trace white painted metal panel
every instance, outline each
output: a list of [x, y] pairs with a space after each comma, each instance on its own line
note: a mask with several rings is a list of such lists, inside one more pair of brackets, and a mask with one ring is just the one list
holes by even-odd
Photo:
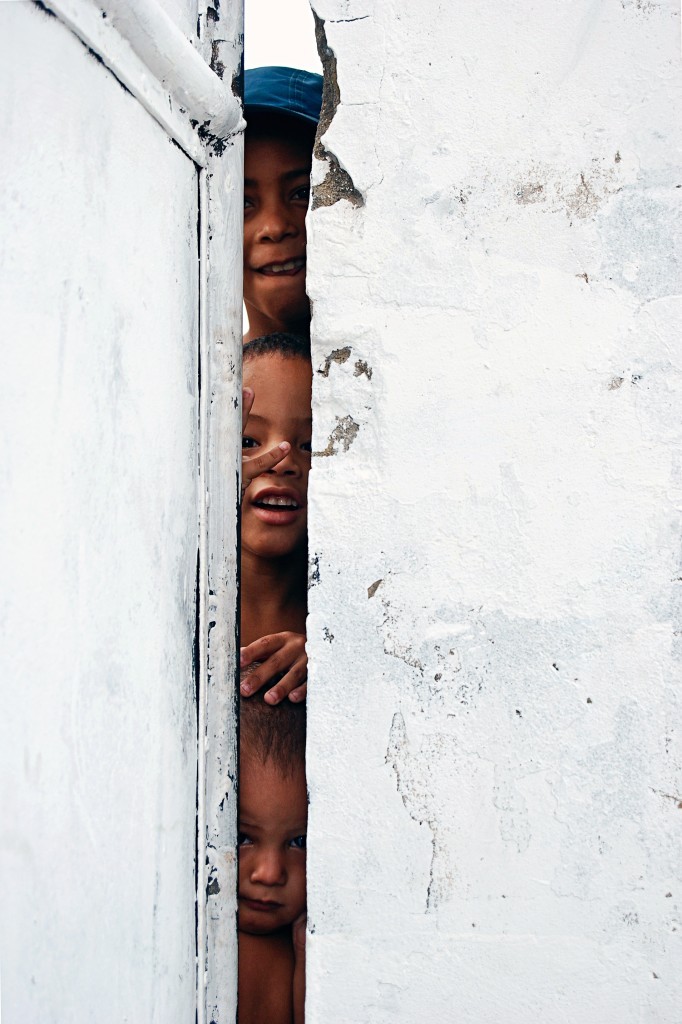
[[192, 662], [198, 532], [197, 458], [198, 394], [197, 172], [194, 165], [148, 114], [65, 26], [28, 4], [0, 3], [1, 138], [3, 369], [0, 436], [2, 449], [2, 695], [0, 773], [3, 781], [0, 856], [2, 915], [2, 1018], [5, 1023], [190, 1022], [195, 1014], [195, 866], [196, 720]]
[[457, 4], [314, 0], [337, 66], [341, 103], [323, 140], [338, 162], [316, 166], [318, 203], [359, 192], [365, 205], [321, 205], [310, 217], [308, 283], [314, 305], [316, 451], [310, 486], [310, 595], [308, 1020], [328, 1024], [412, 1024], [424, 1021], [511, 1024], [679, 1024], [681, 1018], [682, 784], [680, 645], [682, 609], [679, 534], [682, 370], [679, 3], [626, 0]]

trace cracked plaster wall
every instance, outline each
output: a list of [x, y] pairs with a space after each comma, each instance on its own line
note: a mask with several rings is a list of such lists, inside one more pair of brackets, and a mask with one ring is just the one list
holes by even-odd
[[315, 0], [321, 51], [332, 74], [313, 174], [319, 200], [309, 219], [309, 290], [314, 304], [315, 430], [310, 516], [310, 795], [308, 1019], [329, 1024], [408, 1024], [428, 1020], [512, 1024], [681, 1022], [682, 824], [680, 657], [682, 632], [680, 263], [681, 217], [679, 5], [625, 0], [461, 5], [354, 0]]

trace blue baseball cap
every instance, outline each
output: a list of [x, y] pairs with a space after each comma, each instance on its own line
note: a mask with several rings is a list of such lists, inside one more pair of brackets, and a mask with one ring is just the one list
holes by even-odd
[[322, 97], [322, 75], [298, 69], [278, 66], [268, 66], [248, 69], [244, 73], [244, 108], [247, 119], [250, 112], [270, 112], [302, 119], [314, 125], [319, 121]]

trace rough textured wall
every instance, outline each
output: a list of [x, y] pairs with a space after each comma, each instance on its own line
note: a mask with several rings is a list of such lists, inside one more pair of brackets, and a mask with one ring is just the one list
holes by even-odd
[[332, 82], [326, 99], [337, 106], [318, 153], [310, 228], [309, 289], [314, 303], [315, 445], [310, 517], [310, 793], [308, 1017], [311, 1024], [409, 1024], [429, 1020], [514, 1024], [679, 1022], [681, 1018], [682, 834], [680, 651], [682, 620], [679, 501], [682, 496], [680, 304], [680, 28], [678, 3], [632, 0], [451, 4], [376, 0], [314, 0]]

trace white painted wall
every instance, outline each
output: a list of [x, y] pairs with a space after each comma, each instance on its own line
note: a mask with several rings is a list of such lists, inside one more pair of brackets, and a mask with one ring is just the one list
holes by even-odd
[[[241, 268], [242, 155], [231, 78], [240, 57], [241, 7], [233, 4], [191, 44], [152, 2], [53, 0], [54, 17], [28, 2], [0, 3], [1, 162], [0, 167], [0, 304], [3, 326], [3, 375], [0, 384], [0, 635], [0, 921], [0, 1015], [4, 1024], [142, 1024], [233, 1019], [236, 1006], [234, 716], [229, 710], [234, 685]], [[183, 30], [195, 31], [197, 11], [180, 2], [165, 5]], [[196, 52], [219, 58], [226, 70], [224, 84]], [[202, 140], [190, 121], [206, 122]]]
[[308, 1020], [328, 1024], [412, 1024], [427, 1021], [515, 1024], [679, 1024], [681, 1019], [682, 835], [679, 504], [682, 497], [680, 303], [680, 65], [679, 4], [622, 0], [498, 4], [380, 3], [375, 0], [313, 0], [338, 63], [341, 104], [323, 140], [365, 200], [318, 207], [310, 216], [309, 289], [314, 303], [315, 435], [310, 514], [309, 881]]

